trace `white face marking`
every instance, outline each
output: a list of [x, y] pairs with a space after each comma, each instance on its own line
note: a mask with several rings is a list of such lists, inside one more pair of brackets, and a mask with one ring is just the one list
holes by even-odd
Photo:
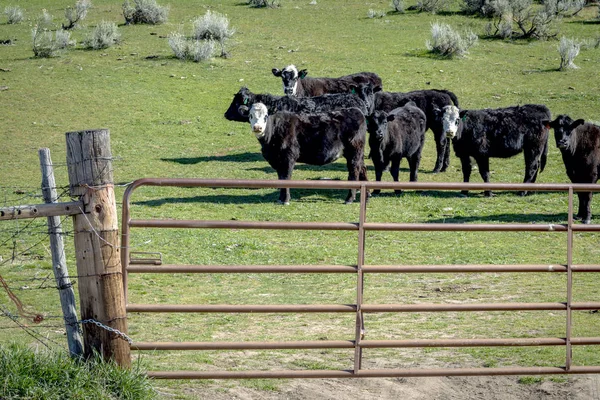
[[295, 65], [289, 65], [283, 69], [282, 73], [283, 87], [284, 93], [287, 95], [296, 95], [299, 75], [298, 71]]
[[443, 109], [444, 113], [442, 119], [443, 128], [445, 133], [448, 138], [454, 138], [456, 135], [458, 129], [460, 117], [458, 108], [454, 106], [445, 106]]
[[261, 138], [264, 135], [267, 123], [268, 115], [268, 111], [265, 105], [261, 103], [254, 103], [251, 107], [249, 111], [249, 120], [252, 130], [257, 138]]

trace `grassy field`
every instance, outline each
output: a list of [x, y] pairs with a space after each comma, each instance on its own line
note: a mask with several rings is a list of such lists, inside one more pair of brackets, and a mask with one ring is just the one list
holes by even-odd
[[[276, 179], [276, 174], [260, 154], [259, 145], [246, 124], [229, 122], [222, 117], [233, 96], [243, 84], [256, 93], [282, 94], [281, 82], [269, 70], [292, 64], [308, 69], [310, 76], [337, 76], [360, 71], [378, 72], [387, 92], [435, 88], [453, 90], [464, 108], [500, 107], [528, 103], [545, 103], [555, 115], [566, 113], [575, 118], [600, 120], [600, 49], [588, 46], [574, 61], [581, 68], [561, 73], [557, 41], [506, 41], [481, 38], [465, 59], [445, 60], [428, 55], [425, 44], [433, 22], [444, 22], [460, 30], [471, 29], [482, 37], [487, 20], [461, 15], [457, 3], [441, 14], [391, 13], [388, 0], [370, 1], [321, 0], [316, 3], [283, 0], [277, 9], [252, 9], [242, 1], [171, 1], [167, 24], [122, 26], [121, 1], [95, 0], [84, 25], [71, 34], [80, 43], [100, 20], [117, 22], [123, 42], [107, 50], [91, 51], [78, 46], [57, 58], [35, 59], [31, 47], [31, 26], [45, 7], [59, 25], [70, 0], [39, 1], [20, 1], [28, 20], [9, 26], [0, 15], [0, 40], [12, 40], [14, 45], [0, 46], [0, 93], [0, 201], [3, 206], [40, 203], [38, 147], [50, 147], [59, 186], [67, 186], [65, 132], [98, 128], [110, 128], [118, 200], [128, 182], [145, 177]], [[139, 230], [131, 232], [132, 251], [161, 251], [166, 263], [221, 264], [356, 264], [357, 233], [322, 232]], [[214, 275], [206, 276], [156, 275], [131, 277], [130, 302], [236, 304], [354, 303], [355, 278], [344, 275]], [[293, 190], [290, 207], [278, 207], [276, 190], [249, 190], [146, 188], [137, 191], [132, 201], [134, 218], [164, 217], [266, 221], [358, 221], [359, 205], [343, 205], [344, 194], [338, 191]], [[566, 235], [554, 233], [377, 233], [367, 235], [366, 264], [561, 264], [566, 262]], [[354, 322], [350, 315], [208, 315], [132, 315], [128, 327], [134, 341], [273, 340], [352, 339]], [[564, 223], [567, 219], [567, 197], [560, 193], [540, 193], [523, 198], [501, 191], [492, 199], [475, 192], [465, 199], [452, 192], [408, 193], [398, 196], [385, 192], [368, 203], [369, 222]], [[366, 277], [366, 303], [467, 302], [524, 302], [565, 301], [566, 277], [558, 274], [438, 274], [404, 275], [376, 274]], [[564, 337], [564, 314], [551, 312], [495, 313], [375, 314], [367, 319], [368, 339], [496, 337]], [[50, 322], [32, 330], [58, 346], [65, 346], [60, 326], [58, 296], [51, 290], [30, 290], [52, 271], [44, 233], [45, 220], [0, 223], [0, 273], [29, 310], [46, 313]], [[224, 369], [351, 368], [352, 351], [305, 351], [144, 353], [148, 369]], [[552, 366], [564, 364], [564, 348], [479, 348], [471, 349], [381, 350], [366, 352], [366, 367], [402, 367], [421, 364], [489, 366]], [[174, 58], [165, 36], [180, 29], [190, 33], [192, 20], [209, 10], [227, 15], [236, 33], [228, 45], [230, 57], [203, 63], [183, 62]], [[559, 23], [560, 35], [595, 43], [598, 39], [597, 6]], [[454, 156], [447, 173], [432, 174], [435, 157], [434, 137], [428, 132], [419, 177], [422, 182], [461, 182], [460, 164]], [[522, 182], [523, 158], [519, 156], [506, 160], [491, 160], [492, 182]], [[293, 179], [346, 179], [343, 160], [322, 168], [298, 165]], [[598, 235], [576, 234], [574, 263], [598, 263]], [[548, 164], [538, 183], [568, 182], [560, 156], [551, 137]], [[576, 275], [574, 301], [597, 301], [597, 278], [592, 274]], [[595, 336], [600, 326], [599, 313], [580, 312], [574, 315], [574, 336]], [[600, 354], [594, 346], [574, 348], [575, 365], [600, 365]], [[0, 340], [35, 341], [6, 318], [1, 320]], [[76, 275], [71, 237], [66, 238], [70, 270]], [[368, 9], [389, 11], [382, 19], [367, 18]], [[15, 315], [15, 308], [3, 292], [0, 304]], [[247, 384], [270, 389], [278, 383], [261, 381]], [[408, 169], [402, 168], [401, 180], [408, 180]], [[369, 178], [374, 179], [372, 164], [368, 160]], [[482, 181], [475, 170], [471, 181]]]

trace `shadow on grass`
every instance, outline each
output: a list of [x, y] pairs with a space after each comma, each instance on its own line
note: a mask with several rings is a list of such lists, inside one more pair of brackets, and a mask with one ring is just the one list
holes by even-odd
[[[131, 204], [153, 207], [157, 207], [169, 204], [201, 204], [205, 203], [216, 204], [276, 204], [279, 197], [279, 190], [274, 188], [272, 193], [266, 194], [249, 194], [237, 195], [233, 194], [229, 195], [220, 194], [210, 195], [201, 195], [189, 197], [169, 197], [152, 200], [134, 202]], [[290, 191], [291, 195], [291, 202], [315, 203], [318, 202], [338, 202], [343, 205], [347, 194], [347, 190], [319, 189], [292, 188]], [[319, 197], [312, 198], [314, 195]]]

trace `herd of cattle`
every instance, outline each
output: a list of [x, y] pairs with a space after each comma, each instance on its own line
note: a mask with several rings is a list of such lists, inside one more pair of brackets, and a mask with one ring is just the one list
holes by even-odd
[[[323, 165], [333, 162], [341, 155], [347, 160], [348, 180], [367, 180], [364, 156], [367, 135], [377, 182], [388, 167], [394, 181], [398, 181], [400, 163], [403, 157], [409, 161], [410, 181], [416, 181], [427, 128], [433, 131], [437, 154], [434, 172], [443, 172], [449, 167], [450, 143], [461, 162], [464, 183], [469, 181], [472, 168], [471, 157], [476, 162], [483, 181], [489, 182], [489, 158], [510, 158], [522, 152], [525, 160], [524, 183], [535, 183], [538, 172], [543, 171], [547, 160], [549, 128], [554, 129], [556, 145], [560, 149], [568, 177], [574, 183], [596, 183], [600, 172], [600, 127], [580, 119], [575, 121], [565, 114], [553, 120], [549, 109], [545, 105], [531, 104], [495, 109], [461, 110], [456, 95], [446, 90], [420, 90], [408, 92], [384, 92], [381, 78], [375, 73], [365, 72], [334, 78], [310, 78], [305, 70], [298, 71], [293, 64], [281, 70], [276, 68], [272, 70], [273, 75], [282, 79], [285, 95], [255, 94], [243, 86], [235, 95], [224, 117], [230, 121], [250, 122], [252, 130], [261, 144], [263, 156], [277, 172], [279, 179], [290, 179], [296, 162], [314, 165]], [[592, 192], [578, 192], [579, 206], [576, 218], [590, 224]], [[290, 197], [289, 189], [280, 189], [279, 202], [289, 205]], [[346, 203], [352, 203], [356, 194], [352, 189], [346, 197]]]

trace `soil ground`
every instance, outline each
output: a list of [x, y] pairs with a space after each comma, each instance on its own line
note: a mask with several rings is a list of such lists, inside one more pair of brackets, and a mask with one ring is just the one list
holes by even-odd
[[600, 400], [600, 375], [578, 375], [567, 377], [566, 382], [553, 382], [548, 376], [540, 382], [528, 383], [520, 383], [518, 376], [448, 377], [405, 378], [313, 379], [299, 379], [287, 380], [279, 386], [278, 391], [264, 391], [238, 386], [225, 389], [217, 383], [213, 386], [186, 390], [187, 395], [200, 399], [223, 400], [302, 400], [306, 399], [315, 400], [365, 399], [374, 400], [531, 400]]

